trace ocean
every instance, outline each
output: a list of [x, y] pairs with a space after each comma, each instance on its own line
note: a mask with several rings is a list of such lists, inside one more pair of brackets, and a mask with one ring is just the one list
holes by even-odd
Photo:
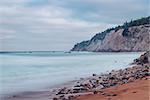
[[49, 89], [57, 85], [74, 80], [75, 80], [92, 75], [93, 73], [98, 74], [104, 73], [108, 71], [124, 68], [128, 67], [129, 65], [133, 60], [134, 59], [139, 57], [141, 53], [137, 52], [126, 52], [120, 53], [122, 52], [114, 53], [108, 53], [102, 52], [104, 53], [88, 52], [58, 52], [52, 51], [54, 52], [46, 51], [34, 51], [30, 52], [10, 52], [0, 53], [0, 96], [10, 95], [11, 94], [29, 91], [37, 91], [43, 89], [43, 90], [49, 88]]

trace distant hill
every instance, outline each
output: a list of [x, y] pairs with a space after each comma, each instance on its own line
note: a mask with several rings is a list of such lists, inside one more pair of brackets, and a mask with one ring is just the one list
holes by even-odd
[[148, 17], [147, 17], [135, 20], [128, 22], [126, 22], [122, 25], [117, 26], [113, 28], [108, 29], [102, 32], [98, 33], [89, 40], [85, 41], [80, 42], [82, 43], [78, 43], [70, 50], [73, 51], [85, 51], [102, 52], [113, 52], [128, 51], [126, 52], [135, 51], [145, 51], [149, 49], [150, 43], [150, 29], [149, 31], [150, 25], [150, 16]]

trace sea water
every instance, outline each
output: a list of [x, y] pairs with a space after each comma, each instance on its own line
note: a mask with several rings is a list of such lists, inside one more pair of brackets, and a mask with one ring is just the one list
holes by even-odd
[[10, 94], [28, 91], [37, 91], [41, 89], [43, 89], [50, 88], [59, 84], [62, 84], [66, 82], [78, 79], [82, 77], [86, 77], [94, 73], [98, 74], [115, 69], [119, 69], [127, 67], [133, 60], [134, 59], [139, 57], [141, 53], [136, 53], [138, 52], [132, 53], [127, 52], [121, 53], [103, 53], [81, 52], [47, 52], [38, 52], [34, 51], [32, 52], [10, 52], [0, 53], [0, 96], [8, 95]]

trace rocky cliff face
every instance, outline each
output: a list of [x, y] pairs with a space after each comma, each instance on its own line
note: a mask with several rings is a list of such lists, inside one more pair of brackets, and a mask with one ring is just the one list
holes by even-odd
[[111, 51], [115, 52], [124, 51], [145, 51], [149, 49], [150, 47], [150, 31], [149, 16], [146, 23], [142, 23], [138, 20], [139, 21], [135, 20], [138, 24], [130, 25], [135, 21], [128, 23], [124, 24], [123, 26], [119, 26], [115, 28], [109, 29], [107, 29], [106, 31], [96, 34], [91, 40], [80, 42], [82, 43], [78, 43], [73, 47], [72, 51], [86, 51], [103, 52], [107, 52]]

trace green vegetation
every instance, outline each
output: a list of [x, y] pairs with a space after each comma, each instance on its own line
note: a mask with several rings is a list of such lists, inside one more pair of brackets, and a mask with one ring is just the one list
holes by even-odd
[[128, 22], [124, 23], [123, 28], [124, 26], [124, 29], [122, 33], [122, 34], [124, 37], [128, 37], [130, 33], [128, 29], [129, 27], [128, 28], [128, 23], [126, 23]]
[[91, 40], [92, 42], [96, 42], [98, 40], [103, 40], [105, 38], [106, 34], [115, 29], [113, 28], [109, 28], [111, 29], [108, 29], [100, 33], [97, 33]]
[[124, 23], [129, 27], [136, 26], [148, 24], [150, 23], [150, 16], [148, 17], [147, 17], [139, 19], [132, 21], [132, 20], [128, 23]]
[[92, 43], [95, 43], [99, 41], [99, 40], [103, 40], [105, 38], [106, 34], [110, 33], [111, 31], [115, 31], [116, 32], [120, 29], [124, 29], [122, 33], [122, 36], [125, 37], [131, 37], [131, 34], [128, 29], [131, 27], [136, 26], [145, 25], [150, 23], [150, 16], [146, 17], [132, 21], [134, 20], [129, 21], [131, 22], [126, 22], [122, 25], [119, 25], [115, 27], [110, 28], [102, 32], [97, 33], [96, 35], [89, 40], [81, 42], [82, 43], [78, 43], [74, 46], [73, 50], [75, 48], [85, 48]]
[[131, 20], [130, 22], [126, 22], [120, 27], [124, 29], [124, 32], [123, 30], [122, 35], [128, 37], [126, 36], [130, 36], [130, 32], [128, 30], [129, 27], [137, 26], [142, 25], [149, 24], [150, 22], [150, 16], [148, 17], [147, 17], [139, 19], [133, 21]]
[[80, 48], [81, 48], [85, 47], [89, 45], [89, 41], [82, 41], [81, 43], [77, 43], [75, 46], [75, 47]]
[[106, 34], [113, 30], [115, 30], [116, 33], [119, 29], [124, 29], [123, 33], [121, 34], [124, 36], [130, 36], [130, 32], [128, 30], [129, 27], [137, 26], [142, 25], [149, 24], [150, 22], [150, 16], [149, 16], [147, 17], [146, 17], [132, 21], [132, 19], [130, 22], [126, 22], [122, 25], [119, 25], [115, 27], [111, 28], [108, 29], [102, 32], [96, 34], [91, 40], [91, 41], [95, 41], [94, 42], [98, 40], [103, 40], [105, 38]]

